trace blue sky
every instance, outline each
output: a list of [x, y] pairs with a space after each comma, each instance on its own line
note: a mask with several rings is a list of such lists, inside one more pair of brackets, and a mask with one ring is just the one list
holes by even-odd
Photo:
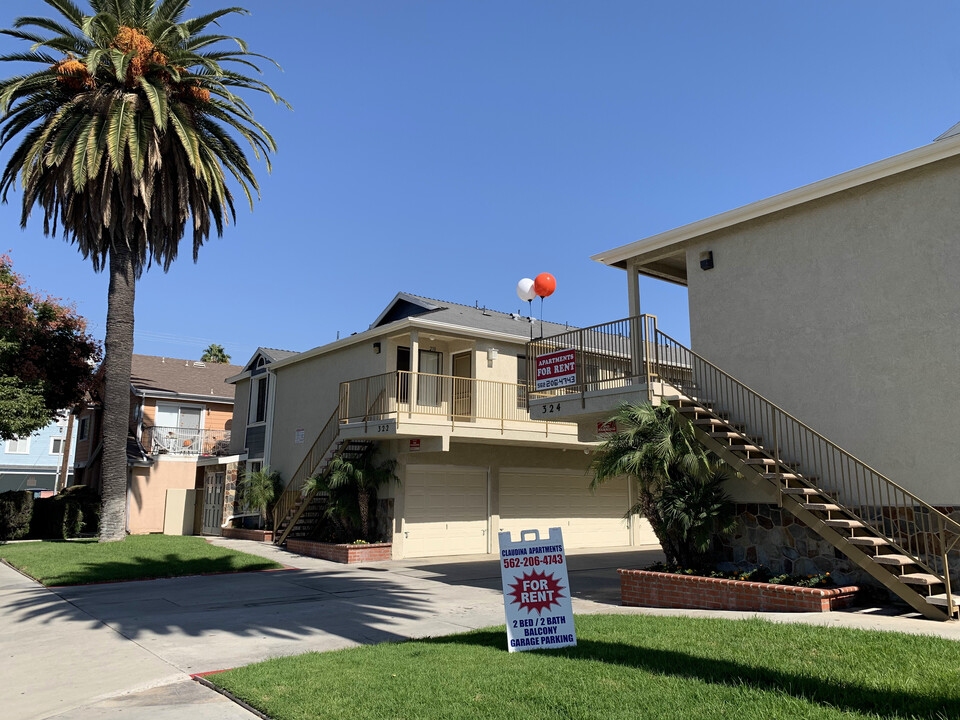
[[[136, 352], [197, 359], [208, 342], [219, 342], [242, 364], [259, 345], [302, 351], [366, 327], [398, 290], [513, 312], [521, 308], [514, 289], [520, 277], [552, 272], [559, 288], [545, 303], [545, 318], [585, 326], [626, 316], [626, 275], [588, 260], [590, 255], [926, 144], [960, 119], [959, 3], [868, 0], [645, 2], [322, 0], [245, 0], [251, 16], [228, 19], [223, 30], [246, 38], [254, 51], [276, 57], [284, 71], [267, 71], [265, 79], [294, 105], [293, 113], [257, 97], [257, 118], [271, 129], [281, 147], [271, 175], [262, 172], [263, 198], [251, 213], [242, 206], [237, 223], [202, 249], [198, 265], [191, 262], [188, 243], [168, 274], [152, 268], [137, 285]], [[0, 249], [11, 249], [15, 266], [34, 287], [73, 300], [102, 338], [108, 281], [58, 237], [46, 238], [36, 217], [20, 231], [18, 193], [0, 211]], [[685, 289], [643, 278], [642, 307], [660, 317], [660, 328], [681, 340], [689, 337]], [[41, 0], [18, 0], [18, 14], [46, 14]], [[196, 13], [232, 3], [195, 0]], [[14, 12], [5, 3], [0, 24], [10, 27]], [[0, 38], [0, 52], [20, 45]]]

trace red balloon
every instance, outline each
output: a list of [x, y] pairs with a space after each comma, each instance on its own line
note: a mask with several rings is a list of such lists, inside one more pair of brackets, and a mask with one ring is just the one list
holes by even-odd
[[542, 273], [537, 275], [534, 281], [534, 288], [536, 295], [542, 298], [552, 295], [556, 288], [556, 280], [550, 273]]

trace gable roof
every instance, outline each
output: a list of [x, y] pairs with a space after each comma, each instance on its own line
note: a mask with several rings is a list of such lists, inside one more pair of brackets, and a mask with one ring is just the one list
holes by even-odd
[[164, 357], [133, 354], [132, 361], [131, 384], [138, 393], [151, 395], [186, 396], [197, 396], [208, 397], [213, 400], [233, 402], [235, 386], [226, 384], [225, 379], [237, 373], [242, 369], [239, 365], [219, 364]]
[[[436, 322], [464, 328], [514, 335], [519, 339], [524, 341], [530, 338], [530, 320], [525, 316], [515, 313], [507, 313], [484, 307], [472, 306], [400, 292], [391, 301], [370, 327], [372, 329], [410, 317], [424, 318]], [[556, 334], [571, 329], [571, 326], [550, 322], [543, 322], [543, 335]], [[541, 322], [537, 319], [534, 324], [534, 334], [540, 334]]]
[[[953, 133], [955, 128], [951, 128], [930, 144], [782, 193], [594, 255], [590, 259], [612, 266], [625, 268], [628, 261], [636, 256], [656, 253], [655, 260], [661, 262], [673, 254], [674, 265], [680, 261], [681, 244], [712, 232], [730, 227], [906, 171], [960, 155], [960, 135]], [[648, 267], [638, 267], [639, 272], [685, 284], [685, 280], [675, 274], [679, 268], [666, 267], [663, 273], [657, 272], [652, 262]]]
[[280, 361], [299, 354], [298, 352], [264, 347], [260, 346], [256, 350], [248, 361], [241, 368], [241, 372], [252, 369], [258, 357], [263, 357], [267, 364]]

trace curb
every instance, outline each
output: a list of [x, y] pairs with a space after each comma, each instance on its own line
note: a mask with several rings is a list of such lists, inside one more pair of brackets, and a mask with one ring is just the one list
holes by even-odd
[[195, 681], [204, 686], [222, 695], [244, 709], [256, 716], [262, 720], [272, 720], [271, 717], [263, 713], [237, 697], [228, 691], [218, 686], [206, 679], [206, 676], [228, 671], [228, 668], [223, 670], [211, 671], [203, 673], [192, 674], [190, 677]]

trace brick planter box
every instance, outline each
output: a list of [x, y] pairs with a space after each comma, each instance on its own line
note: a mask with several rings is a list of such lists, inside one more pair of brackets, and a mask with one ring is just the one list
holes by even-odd
[[859, 589], [855, 586], [835, 588], [807, 588], [775, 584], [683, 575], [640, 570], [619, 569], [622, 605], [673, 608], [793, 612], [826, 612], [851, 606]]
[[288, 550], [295, 553], [346, 564], [352, 564], [391, 560], [392, 543], [351, 544], [336, 544], [296, 539], [288, 539], [285, 544]]
[[227, 528], [222, 528], [222, 537], [234, 539], [249, 540], [264, 542], [273, 542], [273, 531], [236, 528]]

